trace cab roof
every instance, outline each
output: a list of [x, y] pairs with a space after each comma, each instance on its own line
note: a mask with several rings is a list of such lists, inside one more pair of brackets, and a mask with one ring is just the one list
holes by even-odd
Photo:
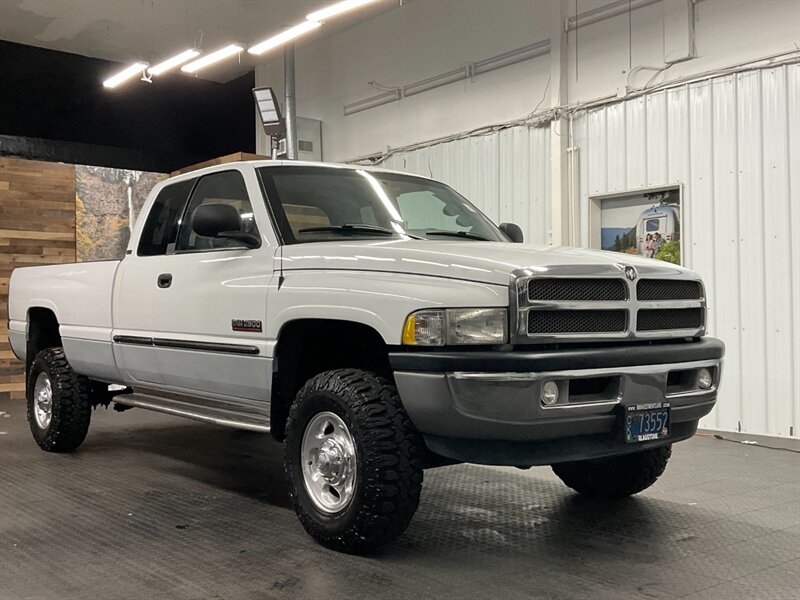
[[432, 179], [422, 175], [366, 165], [350, 164], [310, 161], [286, 160], [264, 160], [234, 161], [202, 168], [165, 179], [170, 183], [193, 178], [211, 173], [228, 170], [246, 165], [254, 168], [295, 167], [308, 167], [353, 170], [361, 170], [397, 174], [418, 177], [425, 179]]

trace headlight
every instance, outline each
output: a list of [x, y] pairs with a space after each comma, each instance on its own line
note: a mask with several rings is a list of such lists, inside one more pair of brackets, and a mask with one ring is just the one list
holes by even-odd
[[433, 346], [475, 344], [503, 344], [509, 339], [507, 333], [508, 321], [506, 308], [477, 308], [475, 309], [431, 309], [418, 311], [409, 315], [404, 325], [402, 339], [403, 344]]

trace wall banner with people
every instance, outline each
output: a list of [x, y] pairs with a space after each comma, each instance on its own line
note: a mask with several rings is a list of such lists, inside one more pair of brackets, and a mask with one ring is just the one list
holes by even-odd
[[675, 186], [663, 188], [640, 190], [622, 194], [591, 198], [591, 228], [592, 246], [599, 249], [660, 260], [682, 265], [681, 241], [681, 187]]

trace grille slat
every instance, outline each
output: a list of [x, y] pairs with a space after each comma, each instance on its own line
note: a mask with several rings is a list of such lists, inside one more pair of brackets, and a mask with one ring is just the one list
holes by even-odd
[[637, 285], [637, 299], [640, 301], [659, 301], [682, 300], [699, 300], [703, 297], [702, 286], [699, 281], [683, 280], [669, 280], [641, 279]]
[[703, 308], [697, 308], [675, 309], [647, 309], [638, 311], [637, 320], [637, 331], [643, 331], [676, 330], [683, 329], [698, 329], [703, 326]]
[[598, 334], [621, 333], [627, 330], [627, 310], [531, 310], [528, 314], [528, 335], [555, 334]]
[[623, 279], [611, 278], [536, 278], [531, 279], [528, 285], [528, 301], [583, 301], [587, 302], [608, 301], [623, 301], [627, 299], [627, 287]]

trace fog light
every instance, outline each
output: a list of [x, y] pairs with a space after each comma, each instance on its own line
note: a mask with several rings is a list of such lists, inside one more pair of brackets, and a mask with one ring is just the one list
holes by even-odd
[[542, 384], [540, 395], [541, 403], [547, 406], [551, 406], [557, 403], [559, 396], [559, 392], [558, 385], [553, 381], [547, 381]]
[[713, 380], [711, 372], [707, 368], [703, 368], [698, 371], [697, 380], [697, 384], [700, 389], [707, 390], [711, 388], [713, 384]]

